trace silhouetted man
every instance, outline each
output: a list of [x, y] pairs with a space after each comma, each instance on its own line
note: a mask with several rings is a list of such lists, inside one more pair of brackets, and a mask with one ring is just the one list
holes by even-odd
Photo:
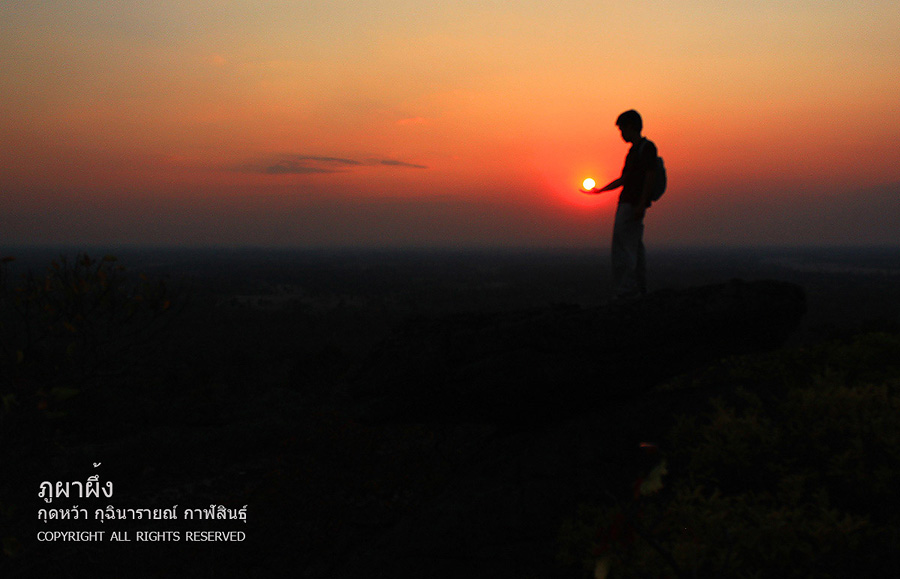
[[650, 197], [656, 175], [657, 148], [654, 143], [642, 136], [642, 118], [636, 110], [629, 110], [619, 116], [616, 123], [624, 140], [632, 144], [626, 157], [621, 176], [600, 189], [586, 192], [599, 193], [622, 187], [614, 222], [611, 254], [614, 292], [617, 298], [628, 298], [646, 294], [646, 274], [645, 251], [642, 239], [644, 226], [642, 221], [651, 201]]

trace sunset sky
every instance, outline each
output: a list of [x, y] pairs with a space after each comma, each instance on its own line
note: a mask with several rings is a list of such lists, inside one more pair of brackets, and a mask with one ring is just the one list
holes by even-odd
[[588, 197], [577, 192], [583, 178], [592, 177], [602, 185], [618, 176], [628, 147], [613, 124], [619, 113], [633, 107], [643, 114], [646, 135], [656, 142], [668, 168], [670, 190], [647, 214], [647, 245], [900, 245], [900, 6], [897, 1], [687, 0], [677, 2], [344, 0], [6, 0], [0, 11], [0, 245], [49, 244], [117, 245], [380, 246], [608, 246], [617, 193]]

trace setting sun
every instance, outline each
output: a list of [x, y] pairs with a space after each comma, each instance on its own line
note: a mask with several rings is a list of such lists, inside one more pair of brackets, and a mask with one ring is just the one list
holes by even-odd
[[590, 191], [588, 190], [592, 190], [595, 186], [596, 184], [593, 178], [586, 178], [583, 182], [582, 184], [584, 189]]

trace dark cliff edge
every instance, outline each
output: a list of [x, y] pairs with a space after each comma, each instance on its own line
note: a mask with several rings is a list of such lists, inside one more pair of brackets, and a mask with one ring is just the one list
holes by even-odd
[[777, 281], [731, 282], [682, 290], [662, 290], [636, 301], [584, 309], [577, 306], [561, 306], [502, 313], [459, 314], [409, 323], [373, 355], [369, 363], [355, 375], [353, 394], [366, 402], [361, 407], [362, 417], [375, 421], [427, 421], [482, 422], [521, 426], [557, 420], [611, 401], [634, 395], [666, 379], [729, 355], [755, 352], [776, 348], [797, 328], [805, 312], [805, 295], [801, 287]]
[[356, 394], [367, 397], [361, 415], [378, 423], [434, 420], [461, 429], [483, 425], [479, 451], [471, 453], [442, 486], [444, 490], [349, 554], [345, 562], [331, 570], [336, 577], [416, 577], [571, 577], [573, 570], [558, 566], [556, 540], [562, 518], [615, 482], [628, 480], [637, 442], [665, 434], [674, 415], [700, 405], [707, 393], [648, 392], [655, 385], [728, 356], [776, 349], [796, 330], [805, 312], [805, 293], [799, 286], [775, 281], [732, 282], [676, 291], [660, 291], [638, 301], [587, 309], [564, 306], [518, 312], [454, 316], [411, 323], [385, 345], [357, 377]]

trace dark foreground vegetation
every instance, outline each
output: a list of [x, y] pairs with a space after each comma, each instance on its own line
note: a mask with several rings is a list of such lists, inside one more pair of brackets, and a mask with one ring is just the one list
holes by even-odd
[[[0, 568], [4, 577], [538, 577], [848, 577], [900, 570], [894, 550], [900, 529], [893, 492], [900, 477], [900, 345], [896, 251], [716, 253], [671, 252], [655, 264], [657, 289], [645, 302], [604, 306], [604, 262], [587, 253], [546, 254], [191, 252], [130, 252], [108, 255], [25, 253], [3, 263], [0, 282]], [[85, 481], [113, 482], [112, 494], [40, 497], [45, 482]], [[101, 541], [38, 540], [44, 531], [105, 531]], [[246, 519], [185, 519], [184, 509], [235, 513], [245, 506]], [[805, 288], [799, 299], [790, 285], [754, 282], [772, 277]], [[175, 520], [135, 511], [174, 509]]]
[[589, 570], [609, 570], [611, 577], [842, 577], [895, 575], [900, 569], [900, 556], [895, 549], [900, 539], [900, 515], [895, 491], [900, 481], [900, 421], [900, 334], [872, 333], [806, 348], [791, 348], [771, 354], [728, 358], [696, 375], [669, 382], [663, 389], [683, 392], [698, 389], [715, 393], [708, 404], [680, 416], [659, 445], [644, 445], [645, 467], [637, 470], [631, 493], [604, 491], [596, 502], [582, 504], [560, 533], [563, 561], [581, 561]]

